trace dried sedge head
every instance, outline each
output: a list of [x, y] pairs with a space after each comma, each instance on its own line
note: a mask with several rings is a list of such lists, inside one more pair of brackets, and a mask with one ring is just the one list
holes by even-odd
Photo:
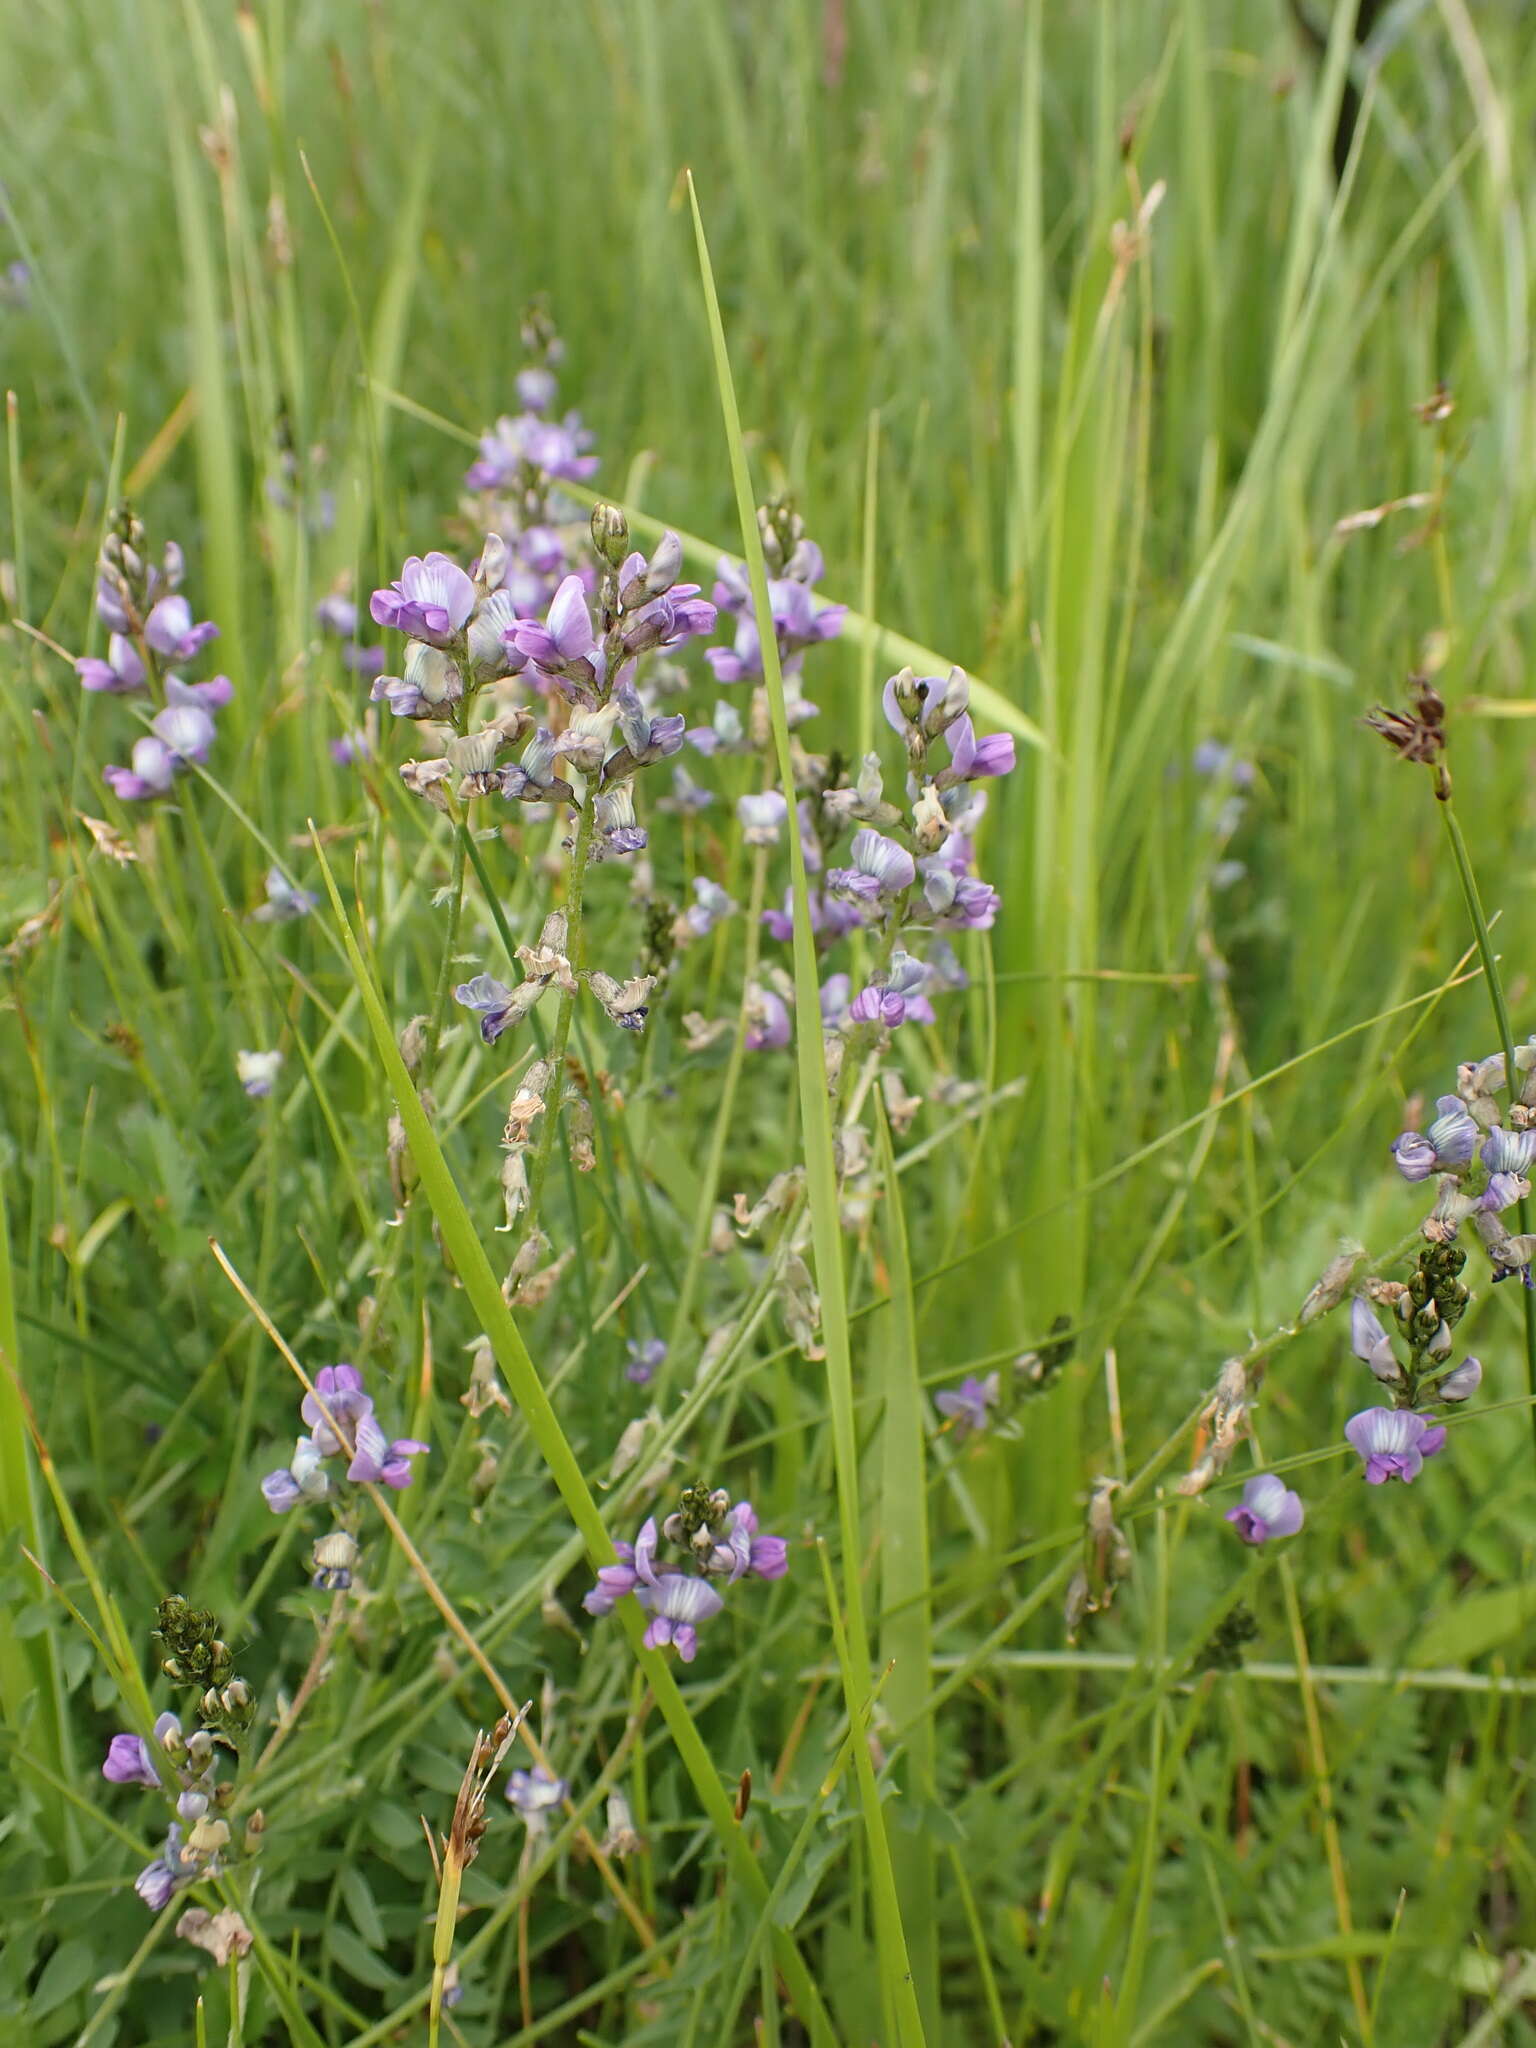
[[1379, 735], [1404, 761], [1431, 766], [1436, 770], [1435, 793], [1441, 801], [1449, 800], [1451, 784], [1444, 758], [1447, 742], [1444, 701], [1426, 675], [1419, 674], [1410, 679], [1409, 709], [1397, 710], [1378, 705], [1362, 721]]

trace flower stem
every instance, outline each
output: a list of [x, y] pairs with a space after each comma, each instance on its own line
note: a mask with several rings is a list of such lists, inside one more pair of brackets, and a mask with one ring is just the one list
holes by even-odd
[[[1452, 801], [1447, 796], [1440, 804], [1456, 864], [1506, 1064], [1506, 1084], [1513, 1104], [1518, 1084], [1512, 1028], [1497, 961], [1466, 844]], [[1522, 1285], [1528, 1395], [1536, 1396], [1536, 1291]], [[1516, 1207], [1520, 1234], [1528, 1232], [1527, 1203], [1523, 1198]], [[1536, 1401], [1530, 1411], [1534, 1445], [1536, 1441]]]
[[[537, 1226], [543, 1191], [557, 1130], [564, 1063], [576, 997], [562, 991], [553, 1037], [546, 1057], [551, 1070], [548, 1097], [530, 1175], [526, 1225], [520, 1244], [526, 1244]], [[590, 780], [582, 805], [572, 856], [571, 872], [566, 906], [567, 924], [566, 951], [574, 969], [579, 973], [585, 880], [595, 825], [596, 777]]]
[[420, 1085], [429, 1086], [434, 1072], [440, 1036], [445, 1025], [454, 958], [457, 951], [464, 893], [468, 823], [450, 811], [454, 832], [453, 858], [450, 885], [449, 917], [436, 989], [431, 1010], [421, 1068]]

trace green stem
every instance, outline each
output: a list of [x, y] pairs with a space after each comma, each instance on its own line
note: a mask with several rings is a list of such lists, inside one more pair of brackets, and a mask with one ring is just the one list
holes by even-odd
[[[1448, 796], [1440, 804], [1450, 841], [1506, 1063], [1506, 1082], [1512, 1104], [1515, 1100], [1518, 1084], [1512, 1028], [1498, 965], [1466, 843], [1451, 801]], [[1521, 1289], [1524, 1323], [1528, 1394], [1536, 1398], [1536, 1291], [1524, 1285]], [[1527, 1202], [1522, 1198], [1516, 1212], [1520, 1235], [1529, 1231]], [[1534, 1446], [1536, 1442], [1536, 1404], [1530, 1410]]]
[[[529, 1179], [529, 1195], [522, 1243], [526, 1244], [537, 1226], [545, 1181], [557, 1131], [564, 1065], [576, 997], [562, 992], [553, 1036], [547, 1057], [551, 1070], [548, 1097]], [[566, 907], [567, 922], [566, 955], [579, 973], [585, 884], [595, 821], [596, 777], [592, 777], [584, 797], [573, 851], [570, 881]]]
[[464, 893], [468, 825], [450, 813], [454, 827], [453, 863], [451, 872], [449, 917], [439, 974], [430, 1015], [426, 1044], [422, 1060], [420, 1086], [429, 1086], [434, 1073], [439, 1042], [446, 1019], [454, 958], [457, 952]]

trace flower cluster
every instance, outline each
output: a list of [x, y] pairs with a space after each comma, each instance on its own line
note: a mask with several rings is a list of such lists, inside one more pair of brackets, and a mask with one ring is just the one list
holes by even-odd
[[1402, 1131], [1390, 1146], [1398, 1171], [1410, 1184], [1435, 1180], [1436, 1201], [1421, 1229], [1431, 1244], [1449, 1245], [1457, 1239], [1461, 1224], [1469, 1221], [1486, 1249], [1496, 1283], [1515, 1275], [1532, 1287], [1531, 1265], [1536, 1236], [1512, 1233], [1503, 1218], [1530, 1193], [1530, 1170], [1536, 1159], [1536, 1040], [1535, 1036], [1514, 1049], [1515, 1083], [1511, 1087], [1503, 1052], [1458, 1067], [1456, 1092], [1438, 1097], [1435, 1115], [1425, 1130]]
[[1404, 1361], [1366, 1295], [1356, 1295], [1351, 1306], [1351, 1342], [1354, 1353], [1393, 1396], [1393, 1406], [1368, 1408], [1350, 1419], [1345, 1436], [1363, 1460], [1367, 1482], [1378, 1485], [1393, 1477], [1408, 1483], [1417, 1477], [1425, 1460], [1443, 1449], [1447, 1432], [1420, 1412], [1426, 1401], [1455, 1406], [1473, 1397], [1482, 1382], [1482, 1365], [1474, 1355], [1452, 1364], [1453, 1333], [1472, 1297], [1461, 1277], [1466, 1255], [1459, 1245], [1431, 1241], [1421, 1252], [1409, 1282], [1372, 1282], [1373, 1296], [1391, 1309], [1409, 1353]]
[[[697, 1628], [725, 1605], [718, 1585], [728, 1586], [747, 1576], [777, 1580], [788, 1571], [787, 1543], [781, 1537], [758, 1534], [756, 1513], [749, 1501], [731, 1502], [728, 1491], [696, 1484], [683, 1490], [676, 1510], [659, 1525], [648, 1517], [634, 1543], [616, 1542], [619, 1563], [601, 1568], [582, 1605], [593, 1617], [609, 1614], [620, 1599], [633, 1595], [651, 1618], [643, 1639], [649, 1648], [674, 1647], [682, 1661], [691, 1663], [697, 1652]], [[670, 1568], [656, 1557], [661, 1540], [683, 1552], [693, 1569]]]
[[[176, 1812], [159, 1855], [140, 1872], [133, 1887], [146, 1906], [158, 1913], [180, 1889], [220, 1872], [230, 1849], [231, 1830], [223, 1815], [233, 1796], [233, 1784], [216, 1779], [220, 1752], [238, 1755], [239, 1742], [254, 1720], [256, 1703], [249, 1685], [234, 1673], [232, 1652], [219, 1637], [217, 1618], [174, 1595], [160, 1603], [156, 1636], [166, 1652], [160, 1670], [174, 1682], [200, 1689], [196, 1711], [203, 1725], [188, 1735], [176, 1713], [164, 1712], [155, 1720], [150, 1738], [119, 1731], [109, 1742], [101, 1773], [109, 1783], [146, 1787], [174, 1797]], [[252, 1815], [252, 1828], [259, 1834], [259, 1816]]]
[[180, 593], [185, 561], [177, 544], [167, 542], [158, 565], [148, 559], [144, 527], [125, 505], [114, 516], [99, 557], [95, 608], [109, 635], [106, 657], [83, 657], [74, 664], [83, 689], [93, 693], [148, 697], [157, 707], [145, 731], [132, 747], [129, 766], [107, 765], [102, 778], [121, 800], [137, 801], [166, 795], [189, 765], [207, 763], [216, 735], [215, 714], [232, 700], [233, 685], [225, 675], [190, 684], [175, 671], [195, 658], [220, 630], [211, 622], [195, 622], [189, 600]]
[[290, 1465], [270, 1473], [261, 1481], [261, 1493], [274, 1513], [284, 1513], [303, 1502], [332, 1498], [337, 1486], [324, 1468], [328, 1459], [347, 1457], [346, 1479], [359, 1484], [382, 1484], [401, 1491], [411, 1483], [414, 1458], [428, 1453], [429, 1445], [409, 1438], [387, 1440], [358, 1368], [345, 1363], [320, 1369], [314, 1390], [303, 1395], [300, 1414], [310, 1433], [298, 1438]]

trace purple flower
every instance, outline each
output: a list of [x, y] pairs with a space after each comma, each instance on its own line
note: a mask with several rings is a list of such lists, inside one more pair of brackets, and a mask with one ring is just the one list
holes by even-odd
[[[1437, 1384], [1435, 1395], [1438, 1400], [1455, 1404], [1469, 1399], [1481, 1385], [1483, 1373], [1480, 1361], [1476, 1356], [1469, 1356]], [[1421, 1455], [1426, 1454], [1421, 1443]]]
[[1011, 735], [993, 733], [977, 742], [970, 716], [962, 715], [950, 725], [945, 735], [951, 756], [951, 772], [960, 781], [970, 781], [986, 777], [1002, 776], [1012, 772], [1015, 766], [1015, 744]]
[[442, 552], [434, 551], [425, 556], [407, 559], [399, 579], [388, 588], [375, 590], [370, 601], [370, 614], [376, 623], [439, 648], [447, 648], [464, 627], [475, 604], [475, 587], [466, 572]]
[[233, 698], [235, 687], [227, 676], [217, 675], [203, 682], [189, 685], [173, 674], [165, 678], [167, 708], [192, 707], [210, 714], [225, 708]]
[[173, 769], [194, 762], [201, 764], [208, 758], [216, 733], [214, 722], [208, 711], [198, 703], [171, 703], [151, 720], [152, 733], [163, 742], [172, 757]]
[[528, 413], [541, 414], [548, 411], [555, 401], [559, 384], [552, 369], [542, 366], [531, 366], [519, 372], [515, 379], [515, 389], [519, 403]]
[[1250, 1479], [1244, 1487], [1241, 1504], [1227, 1511], [1225, 1519], [1234, 1524], [1244, 1542], [1257, 1546], [1273, 1538], [1295, 1535], [1304, 1523], [1304, 1509], [1300, 1497], [1275, 1474], [1265, 1473]]
[[1395, 1477], [1409, 1484], [1419, 1475], [1424, 1459], [1442, 1450], [1447, 1435], [1444, 1427], [1431, 1427], [1422, 1415], [1410, 1410], [1373, 1408], [1354, 1415], [1346, 1425], [1345, 1436], [1364, 1461], [1366, 1482], [1377, 1486]]
[[341, 767], [353, 766], [370, 758], [372, 750], [366, 732], [356, 729], [329, 742], [329, 751], [333, 760]]
[[146, 672], [143, 662], [132, 642], [120, 633], [114, 632], [109, 637], [107, 658], [84, 657], [76, 661], [75, 665], [82, 687], [88, 691], [115, 694], [131, 694], [144, 688]]
[[205, 645], [219, 635], [219, 628], [211, 622], [194, 623], [189, 601], [181, 595], [170, 595], [159, 600], [149, 611], [144, 630], [146, 642], [155, 652], [172, 661], [188, 661]]
[[934, 1022], [932, 1008], [924, 992], [930, 977], [926, 964], [898, 949], [881, 977], [864, 988], [851, 1004], [847, 1015], [854, 1023], [876, 1023], [892, 1029], [909, 1020], [925, 1023]]
[[900, 996], [876, 984], [869, 984], [852, 1001], [847, 1013], [849, 1020], [856, 1024], [873, 1024], [893, 1029], [905, 1020], [906, 1005]]
[[146, 800], [166, 794], [172, 786], [177, 766], [176, 756], [162, 739], [152, 734], [146, 734], [136, 741], [131, 753], [131, 769], [108, 764], [102, 771], [104, 781], [122, 801]]
[[718, 1613], [724, 1604], [722, 1597], [705, 1578], [668, 1572], [648, 1582], [638, 1595], [652, 1616], [643, 1638], [645, 1647], [656, 1649], [673, 1646], [684, 1663], [692, 1663], [697, 1653], [696, 1625]]
[[1256, 772], [1252, 763], [1235, 756], [1232, 749], [1213, 739], [1207, 739], [1198, 744], [1191, 758], [1191, 764], [1196, 773], [1211, 778], [1226, 776], [1237, 788], [1246, 788], [1254, 782]]
[[[595, 1585], [584, 1597], [582, 1603], [586, 1612], [597, 1617], [610, 1613], [618, 1600], [634, 1592], [641, 1581], [641, 1575], [636, 1566], [636, 1547], [622, 1541], [616, 1541], [614, 1546], [620, 1562], [599, 1568]], [[646, 1526], [651, 1532], [651, 1548], [655, 1546], [655, 1523], [652, 1519]]]
[[[553, 379], [532, 388], [543, 403], [529, 408], [519, 416], [500, 416], [493, 431], [480, 437], [479, 457], [466, 474], [465, 483], [472, 490], [504, 490], [515, 484], [524, 463], [554, 478], [581, 482], [596, 472], [597, 458], [583, 453], [592, 439], [575, 412], [567, 414], [564, 422], [549, 421], [538, 416], [554, 397]], [[548, 378], [548, 373], [534, 369], [520, 374], [531, 379]]]
[[480, 1015], [480, 1035], [487, 1046], [491, 1046], [515, 1018], [517, 1001], [512, 990], [489, 974], [480, 974], [467, 983], [456, 986], [453, 991], [454, 1001]]
[[963, 1379], [958, 1388], [943, 1390], [934, 1397], [936, 1409], [953, 1422], [958, 1436], [986, 1430], [991, 1419], [990, 1411], [998, 1402], [1000, 1390], [999, 1374], [994, 1370], [983, 1379], [970, 1375]]
[[786, 1576], [788, 1568], [788, 1548], [786, 1540], [781, 1537], [759, 1533], [756, 1514], [750, 1502], [742, 1501], [733, 1506], [727, 1519], [725, 1545], [731, 1553], [728, 1574], [731, 1583], [743, 1576], [777, 1579]]
[[305, 1393], [301, 1402], [301, 1418], [311, 1431], [314, 1445], [323, 1458], [352, 1452], [353, 1444], [339, 1434], [336, 1425], [346, 1427], [348, 1438], [354, 1438], [360, 1421], [373, 1415], [373, 1399], [365, 1391], [361, 1371], [350, 1364], [343, 1363], [336, 1366], [321, 1368], [316, 1378], [315, 1391]]
[[736, 808], [745, 843], [752, 845], [776, 845], [788, 816], [788, 806], [784, 795], [775, 789], [763, 792], [745, 794], [738, 799]]
[[792, 1034], [791, 1020], [785, 1002], [774, 992], [754, 983], [747, 988], [744, 1004], [747, 1026], [744, 1043], [747, 1050], [780, 1050], [789, 1044]]
[[624, 1375], [628, 1381], [639, 1386], [648, 1385], [667, 1357], [667, 1346], [664, 1340], [658, 1337], [643, 1341], [627, 1340], [627, 1359]]
[[287, 877], [280, 868], [274, 866], [268, 870], [264, 880], [266, 901], [250, 913], [252, 920], [267, 923], [284, 922], [302, 917], [317, 907], [318, 899], [314, 894], [300, 888]]
[[851, 851], [854, 864], [852, 868], [834, 870], [827, 876], [827, 888], [832, 895], [863, 903], [872, 903], [897, 894], [911, 886], [917, 874], [913, 856], [896, 842], [866, 826], [854, 835]]
[[177, 1887], [177, 1879], [168, 1862], [162, 1857], [154, 1860], [141, 1871], [134, 1883], [134, 1890], [149, 1910], [159, 1912], [168, 1904]]
[[516, 1768], [510, 1773], [506, 1789], [506, 1797], [530, 1827], [543, 1828], [545, 1814], [564, 1803], [569, 1791], [568, 1782], [553, 1775], [543, 1764], [536, 1764], [531, 1772]]
[[262, 1050], [240, 1049], [236, 1057], [237, 1074], [245, 1094], [253, 1099], [262, 1099], [270, 1095], [283, 1063], [283, 1055], [280, 1049]]
[[1364, 1295], [1356, 1295], [1351, 1306], [1351, 1345], [1355, 1356], [1367, 1364], [1375, 1377], [1387, 1384], [1397, 1384], [1402, 1376], [1389, 1336]]
[[851, 977], [846, 973], [834, 973], [822, 985], [820, 991], [820, 1006], [824, 1028], [835, 1029], [850, 1012]]
[[559, 671], [566, 663], [583, 660], [595, 663], [598, 649], [585, 588], [581, 576], [572, 573], [563, 579], [556, 592], [543, 625], [533, 621], [520, 622], [508, 631], [508, 640], [525, 659], [548, 671]]
[[555, 479], [582, 482], [594, 475], [599, 467], [598, 457], [582, 452], [590, 447], [592, 436], [581, 424], [579, 413], [567, 412], [563, 421], [557, 422], [526, 416], [518, 423], [524, 458], [548, 476]]
[[323, 1469], [323, 1454], [312, 1438], [302, 1437], [297, 1441], [291, 1466], [270, 1473], [261, 1480], [261, 1492], [273, 1513], [286, 1513], [304, 1501], [323, 1499], [331, 1492], [330, 1483]]
[[359, 1414], [356, 1426], [356, 1449], [347, 1470], [347, 1479], [361, 1483], [386, 1485], [395, 1490], [403, 1490], [410, 1485], [413, 1474], [412, 1459], [429, 1453], [429, 1445], [414, 1439], [387, 1440], [374, 1415], [369, 1400], [367, 1412]]
[[1403, 1132], [1393, 1142], [1391, 1149], [1400, 1173], [1410, 1182], [1422, 1181], [1433, 1172], [1458, 1169], [1470, 1161], [1482, 1135], [1480, 1128], [1457, 1095], [1442, 1095], [1436, 1102], [1438, 1114], [1426, 1133]]
[[[738, 621], [732, 647], [707, 649], [705, 657], [720, 684], [730, 684], [761, 679], [763, 673], [761, 643], [751, 607], [750, 587], [743, 567], [722, 559], [713, 596], [718, 608], [736, 616]], [[844, 605], [818, 606], [806, 582], [794, 576], [769, 581], [768, 596], [780, 657], [789, 657], [813, 644], [838, 636], [847, 612]], [[819, 573], [821, 564], [818, 550], [799, 565]]]
[[161, 1781], [153, 1762], [149, 1744], [140, 1736], [130, 1733], [118, 1733], [111, 1738], [102, 1768], [103, 1778], [115, 1784], [136, 1784], [158, 1790]]

